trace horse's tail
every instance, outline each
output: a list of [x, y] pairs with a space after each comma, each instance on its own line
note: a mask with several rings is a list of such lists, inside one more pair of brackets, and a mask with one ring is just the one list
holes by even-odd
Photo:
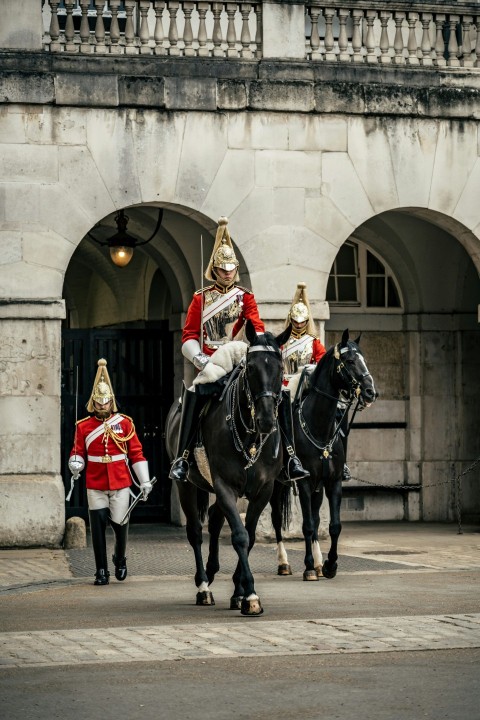
[[290, 524], [292, 515], [291, 502], [291, 490], [290, 486], [282, 484], [281, 486], [280, 501], [280, 507], [282, 522], [282, 528], [284, 531], [287, 530]]
[[209, 505], [210, 492], [197, 488], [197, 507], [198, 517], [201, 523], [203, 524], [206, 518]]

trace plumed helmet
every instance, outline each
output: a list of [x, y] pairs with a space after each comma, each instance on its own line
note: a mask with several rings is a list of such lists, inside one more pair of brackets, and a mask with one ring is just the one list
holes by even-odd
[[94, 401], [101, 405], [106, 405], [109, 401], [113, 401], [112, 410], [116, 413], [117, 407], [115, 397], [112, 387], [107, 368], [107, 361], [104, 359], [99, 359], [97, 363], [98, 367], [91, 395], [86, 407], [88, 412], [94, 412], [94, 408], [93, 403]]
[[293, 298], [291, 307], [286, 320], [286, 327], [292, 320], [300, 323], [307, 322], [305, 332], [312, 336], [316, 337], [315, 325], [313, 320], [310, 306], [307, 294], [306, 283], [302, 282], [299, 282]]
[[[210, 260], [205, 273], [205, 277], [210, 281], [215, 281], [215, 276], [212, 268], [217, 267], [227, 271], [238, 268], [239, 262], [236, 257], [228, 228], [228, 218], [222, 217], [218, 220], [218, 224], [214, 246]], [[239, 280], [238, 271], [235, 275], [234, 282]]]

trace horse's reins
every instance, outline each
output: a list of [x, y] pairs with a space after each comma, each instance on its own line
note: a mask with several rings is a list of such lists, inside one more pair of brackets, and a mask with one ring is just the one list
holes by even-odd
[[[230, 391], [227, 395], [227, 402], [230, 406], [230, 411], [226, 418], [227, 423], [231, 430], [235, 447], [243, 456], [247, 460], [247, 464], [244, 469], [250, 468], [259, 458], [263, 447], [272, 433], [276, 431], [275, 425], [269, 433], [261, 434], [256, 432], [255, 423], [255, 404], [261, 397], [273, 397], [275, 401], [275, 415], [278, 416], [278, 407], [281, 400], [281, 393], [276, 393], [271, 390], [264, 390], [253, 396], [251, 390], [246, 372], [246, 363], [243, 369], [231, 387]], [[247, 425], [243, 417], [240, 402], [240, 395], [237, 389], [241, 380], [247, 398], [247, 406], [250, 411], [251, 426]], [[238, 409], [238, 414], [244, 429], [247, 433], [247, 437], [243, 443], [239, 433], [235, 421], [235, 405]], [[248, 353], [253, 352], [278, 352], [273, 346], [255, 346], [249, 348]], [[250, 437], [254, 433], [260, 437], [260, 443], [249, 443]], [[248, 444], [250, 444], [248, 451], [246, 449]]]
[[[340, 432], [342, 420], [349, 411], [354, 399], [354, 395], [357, 399], [357, 403], [355, 408], [349, 426], [348, 433], [360, 403], [361, 382], [354, 377], [343, 362], [339, 362], [334, 370], [342, 377], [345, 382], [350, 382], [350, 396], [346, 401], [347, 404], [340, 420], [335, 426], [334, 432], [331, 438], [325, 445], [321, 445], [314, 437], [306, 421], [302, 411], [304, 400], [299, 403], [298, 408], [298, 412], [300, 425], [306, 437], [315, 447], [321, 451], [324, 458], [326, 459], [330, 457], [335, 442]], [[319, 394], [338, 403], [339, 398], [319, 389], [313, 384], [312, 389]], [[339, 351], [338, 343], [334, 348], [333, 353], [335, 360], [341, 360], [341, 353], [346, 352], [348, 348]], [[372, 374], [367, 371], [361, 375], [362, 379]], [[345, 378], [344, 371], [347, 377]]]

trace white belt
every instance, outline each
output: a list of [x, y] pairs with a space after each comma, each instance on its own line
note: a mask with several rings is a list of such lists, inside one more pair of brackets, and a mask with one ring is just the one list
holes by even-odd
[[126, 454], [117, 454], [119, 455], [93, 456], [87, 455], [87, 460], [91, 462], [103, 463], [107, 463], [120, 461], [126, 459]]

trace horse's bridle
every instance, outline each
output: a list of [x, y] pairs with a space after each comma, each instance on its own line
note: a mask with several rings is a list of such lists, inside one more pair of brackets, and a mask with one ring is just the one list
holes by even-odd
[[361, 357], [365, 365], [366, 371], [361, 375], [359, 380], [352, 374], [341, 358], [341, 355], [349, 350], [348, 346], [341, 349], [339, 344], [334, 346], [334, 356], [337, 361], [339, 361], [336, 367], [336, 371], [348, 386], [348, 383], [350, 386], [349, 396], [345, 400], [351, 404], [355, 396], [360, 403], [361, 401], [361, 385], [364, 378], [371, 377], [371, 373], [369, 372], [363, 357], [359, 351], [355, 350], [356, 354]]
[[[258, 459], [262, 449], [268, 439], [276, 430], [276, 426], [273, 426], [271, 431], [263, 435], [256, 432], [255, 423], [255, 402], [264, 397], [272, 397], [275, 402], [275, 417], [278, 417], [278, 407], [282, 399], [281, 392], [277, 393], [271, 390], [264, 390], [253, 396], [248, 380], [246, 362], [246, 356], [242, 361], [244, 366], [241, 371], [228, 394], [230, 409], [226, 419], [232, 433], [235, 446], [248, 462], [244, 469], [251, 467]], [[241, 380], [247, 399], [247, 404], [250, 414], [251, 426], [249, 427], [244, 420], [241, 411], [238, 387]], [[243, 427], [247, 434], [247, 438], [242, 442], [234, 420], [235, 404], [238, 408], [238, 413]], [[275, 352], [278, 356], [279, 352], [274, 346], [251, 346], [247, 351], [247, 355], [252, 352]], [[259, 443], [251, 442], [250, 436], [259, 434]]]

